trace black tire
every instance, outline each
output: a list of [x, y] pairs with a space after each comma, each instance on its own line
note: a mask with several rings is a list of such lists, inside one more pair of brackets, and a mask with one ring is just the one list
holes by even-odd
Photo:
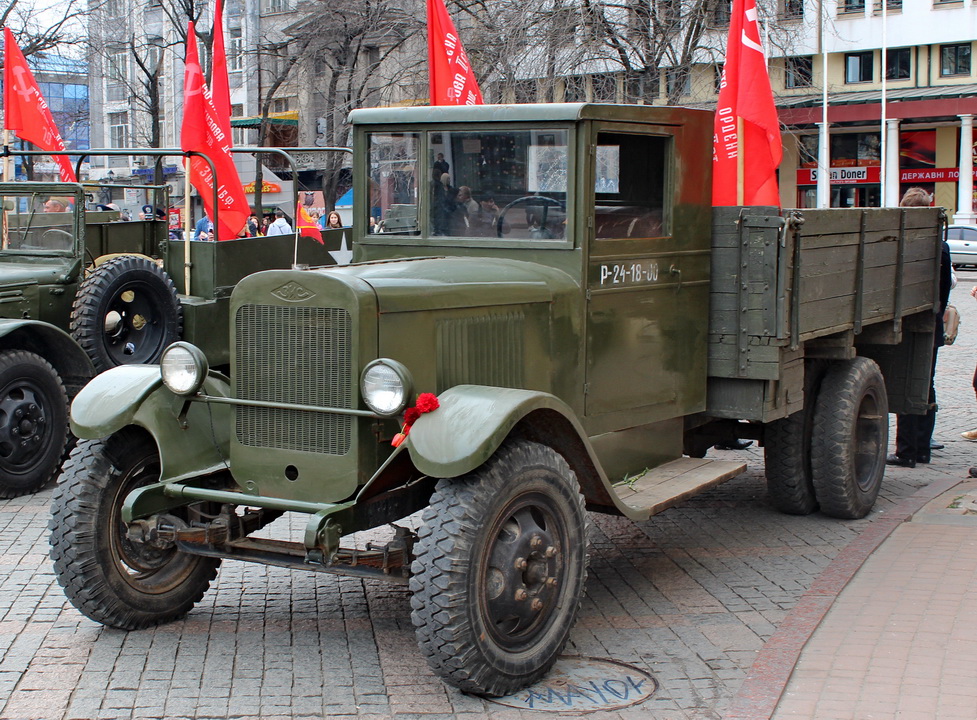
[[550, 669], [567, 641], [584, 589], [587, 565], [587, 515], [575, 475], [563, 458], [550, 448], [524, 440], [505, 443], [486, 464], [464, 477], [440, 481], [424, 514], [410, 580], [412, 616], [419, 645], [433, 670], [445, 681], [467, 692], [490, 696], [502, 696], [537, 681]]
[[764, 444], [765, 472], [769, 501], [780, 512], [795, 515], [808, 515], [818, 510], [818, 503], [813, 484], [811, 465], [811, 441], [813, 429], [815, 404], [825, 367], [820, 362], [807, 362], [805, 369], [805, 388], [803, 409], [787, 417], [767, 424], [764, 429]]
[[813, 485], [822, 512], [830, 516], [845, 519], [860, 519], [870, 512], [877, 498], [884, 473], [888, 434], [888, 404], [883, 376], [877, 364], [868, 358], [858, 357], [852, 360], [834, 365], [825, 376], [815, 406], [811, 459]]
[[80, 286], [73, 303], [70, 326], [71, 334], [88, 355], [98, 373], [122, 364], [156, 363], [167, 345], [180, 339], [182, 331], [182, 311], [173, 282], [156, 263], [145, 257], [121, 256], [107, 261], [95, 268]]
[[67, 439], [67, 413], [68, 399], [58, 374], [48, 362], [34, 353], [23, 351], [0, 351], [0, 498], [10, 498], [38, 491], [50, 481], [60, 466]]
[[182, 553], [173, 547], [144, 545], [130, 540], [120, 514], [124, 499], [131, 490], [158, 481], [160, 470], [158, 452], [154, 442], [145, 432], [130, 427], [103, 440], [81, 440], [66, 462], [52, 501], [51, 536], [51, 555], [56, 576], [70, 602], [87, 617], [108, 626], [128, 630], [141, 629], [183, 616], [200, 600], [216, 575], [220, 560]]

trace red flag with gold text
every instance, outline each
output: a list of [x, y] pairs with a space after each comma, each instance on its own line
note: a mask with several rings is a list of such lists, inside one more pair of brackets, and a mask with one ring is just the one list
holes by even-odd
[[[11, 131], [18, 137], [33, 144], [42, 150], [53, 151], [64, 151], [65, 146], [49, 108], [18, 45], [9, 28], [4, 27], [4, 128]], [[68, 155], [51, 155], [59, 167], [61, 180], [65, 182], [78, 182]]]
[[779, 121], [768, 76], [766, 59], [760, 41], [755, 0], [733, 0], [725, 61], [714, 123], [713, 206], [752, 205], [780, 205], [776, 171], [782, 157], [782, 144]]
[[[181, 149], [186, 152], [201, 152], [213, 161], [216, 179], [208, 163], [201, 157], [191, 157], [187, 163], [190, 180], [200, 195], [208, 216], [215, 221], [218, 240], [235, 239], [244, 226], [251, 211], [230, 152], [231, 138], [224, 129], [220, 114], [214, 106], [211, 94], [206, 85], [199, 61], [193, 23], [188, 27], [184, 87], [184, 113], [181, 131]], [[214, 208], [214, 188], [216, 184], [218, 205], [216, 215]]]
[[430, 105], [476, 105], [483, 104], [483, 99], [468, 58], [452, 21], [442, 0], [427, 0], [429, 80]]

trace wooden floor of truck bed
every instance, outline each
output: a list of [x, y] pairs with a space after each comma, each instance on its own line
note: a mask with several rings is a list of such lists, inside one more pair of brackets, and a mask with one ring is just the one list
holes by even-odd
[[734, 477], [745, 471], [747, 463], [683, 457], [648, 471], [629, 482], [616, 485], [614, 489], [621, 500], [632, 507], [646, 509], [650, 515], [654, 515], [699, 493]]

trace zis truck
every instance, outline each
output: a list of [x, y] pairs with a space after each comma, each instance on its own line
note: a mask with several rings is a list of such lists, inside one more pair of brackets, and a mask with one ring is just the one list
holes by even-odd
[[[115, 628], [138, 629], [180, 617], [201, 599], [225, 558], [407, 583], [420, 651], [443, 680], [467, 692], [501, 696], [535, 681], [548, 671], [568, 639], [586, 582], [588, 510], [642, 520], [745, 470], [744, 463], [704, 459], [705, 449], [719, 440], [750, 436], [764, 443], [770, 501], [781, 511], [858, 518], [870, 512], [882, 482], [890, 412], [925, 412], [934, 329], [943, 211], [929, 208], [797, 211], [710, 207], [711, 113], [680, 108], [557, 104], [356, 110], [354, 124], [354, 263], [346, 267], [258, 272], [240, 281], [230, 299], [230, 378], [209, 368], [203, 351], [184, 341], [168, 347], [159, 366], [122, 366], [99, 375], [75, 397], [70, 422], [79, 439], [54, 494], [51, 544], [56, 574], [71, 602], [88, 617]], [[307, 518], [302, 537], [283, 539], [259, 532], [286, 512]], [[356, 549], [344, 536], [398, 522], [388, 542]]]

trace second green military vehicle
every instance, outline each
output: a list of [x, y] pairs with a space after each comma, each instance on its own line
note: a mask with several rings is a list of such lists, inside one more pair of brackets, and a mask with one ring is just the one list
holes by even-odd
[[[168, 347], [159, 366], [124, 366], [98, 376], [74, 400], [71, 425], [80, 439], [55, 492], [51, 540], [55, 571], [70, 601], [89, 617], [112, 627], [137, 629], [180, 617], [201, 599], [225, 558], [410, 583], [412, 616], [421, 652], [442, 679], [468, 692], [500, 696], [545, 675], [567, 640], [585, 587], [588, 509], [641, 520], [744, 470], [744, 463], [700, 459], [712, 442], [747, 436], [765, 442], [770, 499], [783, 511], [857, 518], [871, 511], [883, 477], [889, 412], [924, 412], [933, 339], [942, 214], [935, 209], [778, 212], [771, 208], [710, 208], [711, 113], [683, 109], [578, 104], [362, 110], [354, 112], [355, 264], [340, 268], [265, 271], [246, 278], [235, 287], [230, 302], [230, 378], [207, 367], [205, 351], [184, 342]], [[284, 539], [259, 532], [286, 512], [307, 517], [303, 537]], [[400, 521], [386, 543], [344, 547], [343, 536]]]
[[[184, 271], [184, 243], [169, 242], [167, 224], [161, 219], [121, 222], [119, 211], [85, 211], [85, 189], [79, 184], [21, 182], [0, 184], [3, 217], [0, 229], [0, 499], [33, 492], [45, 485], [58, 470], [68, 439], [68, 401], [98, 372], [123, 364], [157, 362], [166, 346], [182, 337], [202, 346], [213, 364], [224, 367], [230, 361], [226, 333], [230, 290], [240, 277], [264, 268], [291, 266], [295, 257], [309, 265], [333, 264], [326, 246], [304, 239], [295, 255], [294, 236], [243, 239], [220, 243], [192, 241], [189, 292]], [[167, 206], [162, 188], [151, 189], [162, 208]], [[338, 247], [338, 238], [330, 238], [331, 246]]]

